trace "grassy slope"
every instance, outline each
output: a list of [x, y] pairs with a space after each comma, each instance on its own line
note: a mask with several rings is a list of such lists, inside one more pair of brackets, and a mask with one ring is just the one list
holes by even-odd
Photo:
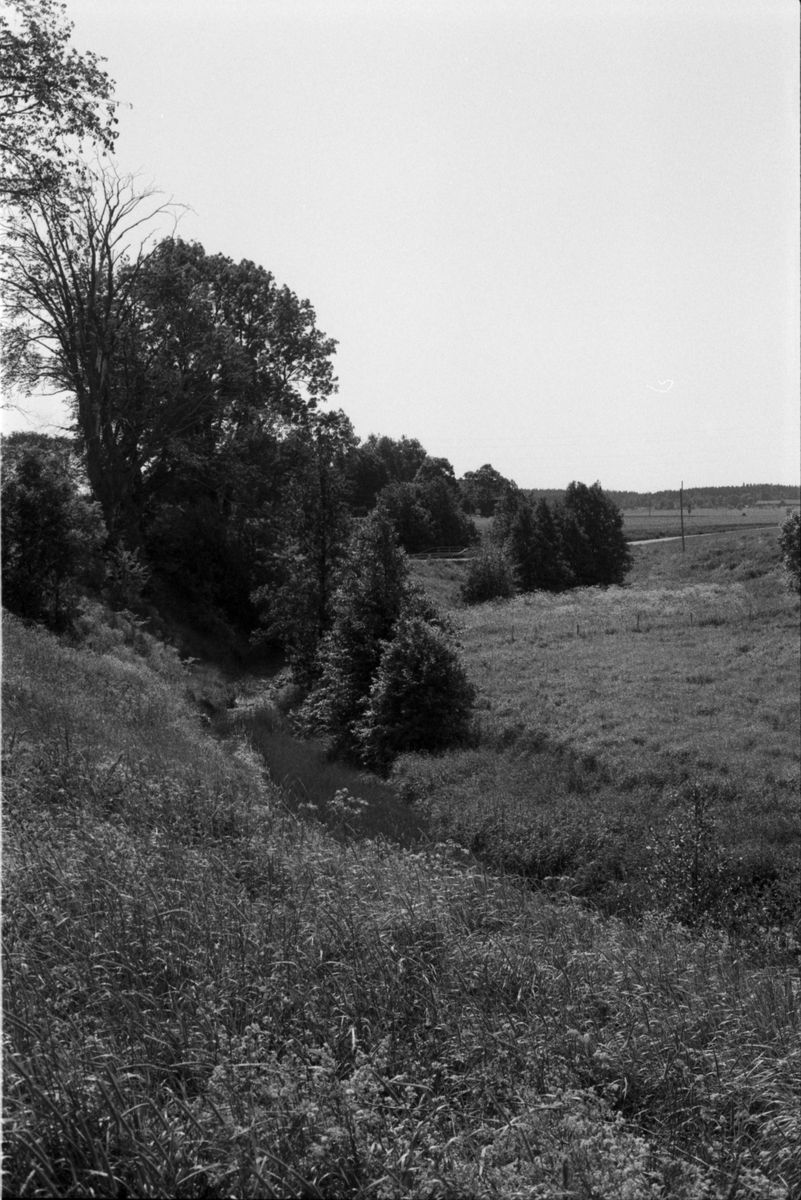
[[[720, 577], [715, 546], [690, 548], [693, 564], [675, 563], [679, 552], [667, 547], [640, 548], [639, 561], [661, 554], [672, 560], [656, 569], [635, 571], [631, 587], [589, 590], [557, 596], [520, 597], [502, 606], [480, 606], [464, 614], [463, 646], [473, 677], [490, 703], [486, 726], [491, 733], [517, 722], [604, 758], [619, 777], [669, 777], [676, 763], [718, 778], [734, 777], [753, 787], [772, 777], [798, 780], [799, 750], [796, 735], [800, 720], [798, 600], [783, 592], [774, 572], [754, 579]], [[763, 539], [752, 533], [747, 541], [759, 541], [749, 570], [757, 571]], [[726, 552], [734, 558], [743, 552], [739, 544]]]
[[692, 937], [654, 918], [638, 929], [533, 895], [516, 884], [460, 865], [456, 852], [410, 853], [383, 843], [340, 843], [289, 815], [246, 744], [213, 742], [182, 697], [187, 682], [174, 658], [143, 638], [136, 655], [113, 637], [94, 640], [106, 653], [71, 650], [11, 619], [4, 626], [4, 791], [5, 1174], [8, 1195], [355, 1196], [700, 1197], [731, 1195], [782, 1198], [801, 1185], [798, 1159], [799, 996], [792, 972], [751, 966], [719, 935]]
[[[570, 875], [578, 891], [614, 907], [641, 907], [652, 890], [647, 847], [677, 821], [686, 823], [697, 783], [708, 805], [704, 818], [713, 821], [731, 886], [763, 891], [770, 880], [783, 896], [769, 922], [788, 919], [797, 887], [801, 841], [799, 822], [799, 601], [785, 590], [777, 564], [776, 532], [752, 531], [741, 536], [700, 538], [683, 553], [677, 544], [636, 547], [629, 586], [553, 596], [542, 594], [460, 610], [464, 657], [479, 691], [481, 746], [436, 760], [402, 759], [395, 778], [423, 803], [440, 836], [454, 836], [497, 861], [538, 877]], [[459, 565], [415, 564], [417, 576], [439, 601], [457, 602]]]

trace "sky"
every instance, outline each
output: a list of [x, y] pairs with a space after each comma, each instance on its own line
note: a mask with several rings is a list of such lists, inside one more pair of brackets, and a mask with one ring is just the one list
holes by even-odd
[[[315, 307], [319, 328], [338, 340], [336, 406], [345, 410], [361, 439], [372, 433], [418, 438], [432, 455], [448, 457], [459, 476], [488, 462], [521, 487], [564, 487], [572, 480], [640, 491], [759, 482], [797, 484], [800, 473], [799, 236], [799, 18], [796, 0], [271, 0], [66, 0], [76, 48], [105, 55], [119, 103], [118, 165], [187, 206], [177, 232], [213, 253], [254, 260]], [[28, 401], [28, 414], [4, 412], [4, 428], [38, 428], [58, 417], [52, 403]]]

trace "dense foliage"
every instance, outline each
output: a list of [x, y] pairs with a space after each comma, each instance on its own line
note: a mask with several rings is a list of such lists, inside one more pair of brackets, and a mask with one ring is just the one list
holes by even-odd
[[469, 513], [477, 513], [483, 517], [493, 516], [497, 505], [507, 491], [516, 487], [513, 481], [506, 479], [490, 464], [485, 464], [476, 470], [466, 472], [460, 482], [465, 510]]
[[75, 191], [55, 201], [47, 195], [30, 197], [9, 218], [3, 268], [6, 297], [7, 381], [31, 391], [46, 385], [69, 392], [76, 436], [93, 497], [100, 505], [110, 546], [119, 554], [136, 554], [151, 570], [151, 599], [171, 598], [195, 624], [228, 623], [247, 635], [261, 619], [283, 637], [282, 597], [288, 586], [304, 598], [287, 638], [297, 646], [308, 640], [309, 621], [319, 634], [327, 622], [331, 571], [346, 530], [343, 526], [345, 453], [357, 440], [342, 413], [319, 414], [318, 407], [337, 390], [332, 364], [335, 342], [317, 329], [313, 308], [255, 263], [206, 254], [200, 245], [169, 237], [146, 245], [136, 230], [164, 213], [164, 205], [110, 168], [86, 172]]
[[580, 586], [621, 584], [631, 567], [631, 554], [623, 532], [623, 517], [618, 507], [605, 494], [597, 481], [591, 488], [581, 483], [572, 482], [567, 488], [559, 518], [562, 547], [574, 584]]
[[470, 560], [465, 580], [461, 587], [461, 598], [468, 604], [477, 604], [496, 599], [508, 599], [515, 593], [515, 580], [512, 566], [504, 547], [488, 542], [481, 546], [477, 554]]
[[331, 626], [338, 568], [344, 554], [351, 526], [345, 465], [355, 440], [350, 423], [340, 411], [311, 417], [306, 428], [286, 440], [281, 449], [287, 478], [273, 531], [273, 542], [264, 555], [267, 579], [251, 596], [260, 613], [261, 631], [257, 637], [277, 640], [286, 650], [296, 683], [303, 686], [312, 682], [316, 673], [316, 657], [320, 639]]
[[309, 729], [327, 734], [334, 753], [381, 771], [404, 749], [435, 751], [467, 738], [473, 693], [449, 639], [449, 628], [409, 580], [407, 563], [392, 522], [379, 510], [357, 526], [341, 571], [341, 581], [335, 600], [333, 626], [321, 641], [317, 665], [319, 679], [306, 704], [304, 717]]
[[788, 587], [794, 591], [801, 592], [801, 514], [797, 511], [788, 515], [781, 527], [779, 542], [783, 565], [786, 573]]
[[68, 441], [47, 438], [40, 435], [13, 434], [3, 443], [2, 466], [2, 555], [3, 605], [19, 616], [42, 623], [54, 630], [64, 629], [76, 614], [79, 583], [86, 583], [98, 562], [105, 531], [97, 506], [80, 491], [78, 465]]
[[592, 487], [572, 482], [561, 499], [550, 504], [544, 496], [533, 502], [524, 491], [509, 487], [496, 505], [491, 534], [493, 542], [502, 549], [513, 569], [517, 586], [522, 591], [561, 591], [565, 588], [617, 584], [622, 583], [631, 566], [631, 555], [624, 536], [622, 513], [596, 482]]
[[91, 52], [80, 54], [68, 44], [73, 26], [65, 18], [65, 6], [55, 0], [9, 0], [7, 12], [0, 14], [0, 198], [7, 203], [24, 202], [44, 193], [51, 195], [63, 185], [83, 141], [110, 151], [116, 137], [112, 81], [99, 65], [103, 60]]
[[434, 753], [468, 742], [475, 691], [453, 649], [447, 625], [436, 619], [416, 597], [408, 597], [392, 630], [391, 640], [385, 644], [370, 689], [363, 715], [356, 728], [361, 760], [374, 770], [383, 771], [402, 753]]

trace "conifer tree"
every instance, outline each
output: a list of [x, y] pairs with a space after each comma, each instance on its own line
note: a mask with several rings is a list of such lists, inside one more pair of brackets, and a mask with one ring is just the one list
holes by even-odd
[[450, 627], [408, 577], [407, 560], [397, 541], [393, 523], [377, 510], [354, 533], [335, 602], [335, 618], [331, 630], [322, 641], [318, 658], [320, 681], [305, 705], [303, 716], [308, 729], [328, 734], [333, 753], [382, 771], [402, 749], [439, 750], [467, 737], [473, 692], [450, 640]]
[[631, 566], [631, 554], [623, 532], [623, 517], [618, 507], [603, 491], [598, 481], [589, 488], [584, 483], [572, 482], [567, 488], [559, 519], [562, 543], [567, 563], [574, 577], [574, 586], [605, 586], [622, 583]]
[[361, 760], [374, 770], [384, 771], [399, 754], [406, 752], [437, 752], [468, 741], [475, 690], [456, 654], [444, 628], [428, 619], [411, 597], [407, 597], [393, 632], [392, 640], [384, 644], [380, 662], [368, 696], [363, 717], [354, 731], [359, 742]]
[[389, 640], [400, 613], [407, 588], [408, 569], [404, 552], [399, 548], [393, 523], [379, 511], [364, 520], [355, 531], [343, 566], [340, 586], [334, 605], [334, 626], [322, 641], [318, 658], [320, 682], [307, 703], [304, 714], [308, 725], [330, 735], [334, 751], [346, 757], [359, 757], [360, 744], [354, 728], [363, 716], [370, 689], [381, 659], [382, 642]]

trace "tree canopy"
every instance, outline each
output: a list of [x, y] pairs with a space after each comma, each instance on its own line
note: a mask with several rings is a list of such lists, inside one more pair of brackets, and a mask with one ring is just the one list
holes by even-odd
[[77, 151], [86, 140], [110, 152], [117, 137], [113, 83], [99, 65], [105, 60], [90, 52], [79, 54], [69, 43], [73, 25], [65, 19], [65, 6], [57, 0], [8, 0], [8, 12], [0, 14], [0, 199], [14, 204], [61, 187], [68, 171], [75, 165]]
[[514, 571], [518, 587], [524, 591], [546, 590], [557, 591], [570, 587], [621, 584], [631, 567], [631, 555], [624, 535], [622, 513], [597, 482], [590, 487], [582, 483], [572, 482], [561, 500], [550, 504], [543, 496], [534, 504], [525, 492], [509, 487], [497, 504], [492, 526], [492, 540], [503, 549]]
[[497, 505], [510, 488], [516, 489], [514, 482], [505, 478], [490, 464], [485, 464], [476, 470], [466, 472], [460, 481], [465, 510], [486, 517], [493, 516]]
[[171, 210], [150, 190], [138, 191], [134, 180], [109, 168], [92, 170], [65, 203], [41, 195], [25, 201], [7, 223], [3, 273], [9, 319], [7, 378], [30, 389], [46, 384], [70, 394], [76, 431], [86, 456], [87, 473], [112, 539], [123, 539], [132, 549], [141, 545], [143, 512], [155, 494], [200, 484], [203, 497], [229, 504], [254, 442], [274, 441], [305, 421], [310, 412], [337, 389], [331, 360], [336, 344], [317, 329], [312, 305], [275, 281], [271, 273], [246, 260], [237, 264], [222, 255], [207, 256], [201, 245], [170, 237], [146, 242], [142, 233]]

